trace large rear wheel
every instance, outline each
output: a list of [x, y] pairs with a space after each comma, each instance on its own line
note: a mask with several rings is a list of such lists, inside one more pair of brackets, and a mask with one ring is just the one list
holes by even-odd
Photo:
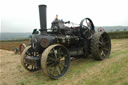
[[68, 71], [70, 63], [70, 58], [68, 50], [64, 46], [59, 44], [54, 44], [56, 45], [52, 45], [45, 49], [42, 55], [41, 62], [41, 66], [45, 74], [49, 76], [49, 77], [53, 79], [57, 79], [63, 76], [64, 76], [64, 74]]
[[109, 35], [105, 32], [98, 32], [97, 34], [96, 32], [91, 40], [91, 52], [94, 58], [98, 60], [102, 60], [109, 57], [109, 56], [111, 52], [111, 41]]

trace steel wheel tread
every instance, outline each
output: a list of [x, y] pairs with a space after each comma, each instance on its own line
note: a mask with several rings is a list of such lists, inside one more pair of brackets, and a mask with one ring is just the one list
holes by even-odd
[[[97, 34], [96, 32], [91, 40], [91, 52], [93, 57], [97, 60], [102, 60], [108, 58], [111, 52], [111, 41], [109, 35], [105, 32], [98, 32]], [[107, 50], [105, 54], [105, 51], [103, 51], [103, 47], [100, 47], [100, 40], [103, 40], [101, 39], [103, 35], [104, 37], [105, 35], [106, 40], [107, 38], [106, 42], [104, 40], [103, 43], [105, 46], [104, 42], [105, 43], [108, 42], [108, 46], [106, 46], [106, 47], [108, 50], [108, 52]], [[102, 55], [101, 54], [101, 49], [103, 52], [102, 53], [104, 52], [104, 56]], [[104, 47], [104, 48], [105, 48], [105, 47]]]

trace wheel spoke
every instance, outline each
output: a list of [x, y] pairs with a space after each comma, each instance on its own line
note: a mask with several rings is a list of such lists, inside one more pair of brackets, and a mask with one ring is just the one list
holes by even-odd
[[60, 47], [58, 50], [58, 53], [60, 53], [62, 49]]
[[26, 55], [31, 56], [30, 51], [29, 53], [27, 50]]
[[61, 72], [61, 71], [57, 65], [56, 68], [56, 69], [60, 76]]
[[54, 66], [54, 62], [49, 62], [48, 61], [47, 66], [51, 67]]
[[61, 72], [63, 70], [60, 65], [59, 63], [58, 66]]
[[60, 58], [61, 58], [63, 54], [61, 51], [57, 53], [59, 59]]
[[99, 40], [99, 44], [102, 45], [102, 42], [100, 41]]
[[83, 32], [84, 36], [86, 34], [88, 30], [87, 29]]
[[33, 64], [31, 70], [34, 70], [34, 67]]
[[52, 74], [53, 76], [56, 71], [56, 67], [53, 67], [53, 68]]
[[103, 50], [103, 54], [104, 58], [106, 55]]
[[55, 61], [55, 58], [51, 57], [49, 57], [48, 60]]
[[49, 73], [49, 74], [53, 74], [53, 67], [49, 66], [48, 65], [47, 69]]
[[108, 51], [110, 49], [106, 48], [102, 48], [103, 50]]
[[105, 58], [105, 54], [103, 50], [101, 52], [101, 56], [104, 56]]
[[105, 47], [107, 45], [108, 46], [110, 42], [108, 41], [106, 42], [105, 43]]
[[29, 64], [25, 64], [26, 68], [30, 67], [29, 66]]
[[56, 52], [58, 52], [54, 49], [53, 48], [53, 52], [56, 59], [57, 59], [57, 57]]
[[60, 62], [60, 64], [62, 67], [66, 67], [65, 63]]

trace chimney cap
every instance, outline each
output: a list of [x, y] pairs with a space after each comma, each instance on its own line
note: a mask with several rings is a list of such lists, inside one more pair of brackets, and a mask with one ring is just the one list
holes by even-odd
[[47, 5], [42, 4], [40, 5], [39, 6], [39, 7], [43, 6], [47, 7]]

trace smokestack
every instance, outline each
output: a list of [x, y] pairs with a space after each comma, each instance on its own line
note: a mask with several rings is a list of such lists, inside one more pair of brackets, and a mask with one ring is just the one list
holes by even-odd
[[46, 12], [46, 7], [48, 6], [44, 5], [39, 5], [39, 10], [40, 22], [40, 30], [41, 34], [48, 32], [47, 31], [47, 25]]

